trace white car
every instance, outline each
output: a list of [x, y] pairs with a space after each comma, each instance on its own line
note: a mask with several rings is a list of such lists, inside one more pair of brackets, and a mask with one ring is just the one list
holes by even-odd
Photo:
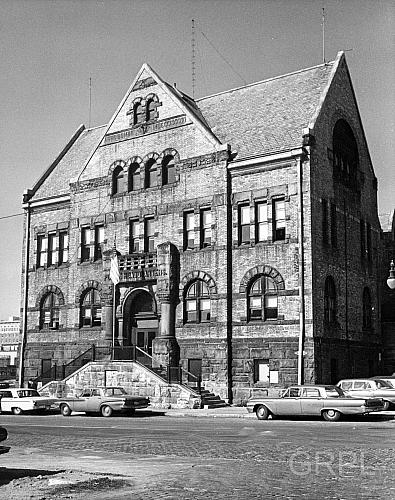
[[56, 399], [42, 396], [34, 389], [20, 388], [10, 388], [6, 389], [0, 389], [0, 406], [1, 412], [11, 412], [15, 415], [20, 415], [24, 412], [41, 411], [50, 410], [52, 405], [57, 401]]

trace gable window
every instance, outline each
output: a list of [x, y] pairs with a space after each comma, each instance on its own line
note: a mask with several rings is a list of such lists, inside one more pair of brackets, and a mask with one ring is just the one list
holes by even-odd
[[81, 301], [81, 327], [92, 327], [101, 325], [101, 300], [100, 295], [98, 291], [90, 287], [83, 295]]
[[57, 295], [52, 292], [46, 295], [43, 299], [41, 303], [40, 314], [40, 329], [45, 330], [54, 329], [58, 329], [59, 325], [59, 301]]
[[329, 230], [328, 209], [328, 203], [326, 199], [322, 199], [321, 203], [322, 207], [322, 235], [324, 245], [329, 243], [329, 233], [328, 228]]
[[165, 157], [162, 163], [162, 181], [163, 185], [171, 184], [175, 182], [176, 181], [175, 174], [175, 166], [174, 157], [170, 155]]
[[195, 248], [195, 239], [194, 222], [195, 216], [193, 211], [189, 211], [191, 212], [185, 212], [184, 215], [184, 250], [188, 249], [192, 249]]
[[144, 122], [144, 111], [143, 107], [140, 102], [139, 102], [135, 104], [133, 108], [133, 124], [136, 125]]
[[252, 282], [248, 292], [248, 320], [261, 320], [276, 319], [278, 315], [278, 298], [277, 287], [273, 279], [268, 276], [264, 275], [260, 276]]
[[47, 263], [47, 239], [45, 235], [38, 235], [37, 238], [37, 261], [36, 263], [37, 267], [44, 267]]
[[273, 200], [273, 218], [272, 222], [273, 226], [273, 241], [279, 241], [285, 239], [285, 201], [282, 199]]
[[90, 227], [83, 227], [81, 231], [81, 262], [89, 261], [90, 259], [90, 254], [91, 236], [91, 232]]
[[324, 321], [329, 324], [332, 324], [336, 322], [336, 313], [337, 315], [336, 306], [336, 290], [334, 281], [332, 277], [328, 276], [325, 281], [324, 298]]
[[254, 383], [260, 382], [265, 383], [269, 383], [270, 380], [269, 361], [268, 359], [255, 359], [254, 362]]
[[151, 159], [146, 163], [145, 168], [145, 187], [148, 188], [157, 186], [157, 164], [155, 160]]
[[256, 211], [255, 219], [256, 221], [256, 242], [260, 242], [267, 241], [269, 236], [268, 223], [268, 217], [267, 202], [257, 202], [255, 207]]
[[56, 239], [56, 235], [55, 233], [52, 233], [48, 234], [48, 250], [47, 265], [50, 266], [57, 264], [57, 256]]
[[141, 187], [141, 182], [140, 171], [141, 173], [140, 165], [137, 163], [132, 163], [134, 164], [130, 165], [129, 172], [129, 183], [128, 190], [131, 191], [136, 191], [140, 189]]
[[59, 240], [58, 246], [59, 244], [58, 264], [60, 265], [66, 263], [68, 260], [68, 235], [67, 231], [60, 231], [59, 234]]
[[372, 303], [370, 291], [368, 287], [365, 287], [363, 291], [363, 328], [367, 329], [371, 329], [372, 327]]
[[212, 231], [211, 227], [212, 221], [211, 209], [207, 208], [200, 211], [200, 248], [205, 248], [211, 246], [212, 238]]
[[239, 220], [238, 229], [239, 235], [238, 240], [239, 238], [239, 245], [245, 245], [250, 243], [250, 224], [251, 220], [250, 211], [250, 205], [239, 205]]
[[211, 304], [209, 291], [205, 282], [201, 280], [196, 280], [187, 288], [185, 296], [185, 322], [190, 323], [195, 323], [210, 322], [210, 312]]
[[129, 253], [139, 253], [140, 251], [141, 244], [140, 243], [140, 222], [137, 220], [131, 220], [130, 222], [130, 226], [129, 231], [130, 229], [129, 249]]
[[94, 260], [101, 260], [102, 258], [102, 246], [104, 242], [104, 226], [100, 225], [96, 225], [95, 227], [95, 231], [94, 252]]
[[154, 120], [156, 116], [156, 105], [153, 99], [149, 99], [151, 100], [148, 100], [146, 108], [146, 119], [147, 121]]
[[114, 169], [112, 180], [113, 180], [112, 185], [112, 193], [113, 195], [121, 193], [125, 191], [125, 185], [124, 172], [123, 167], [119, 166]]
[[152, 218], [146, 218], [144, 222], [144, 251], [147, 252], [152, 252], [155, 250], [154, 239], [154, 219]]
[[332, 246], [336, 248], [337, 246], [337, 212], [336, 205], [333, 203], [330, 204], [331, 224], [331, 242]]
[[357, 189], [357, 171], [359, 162], [358, 147], [352, 130], [349, 124], [345, 120], [341, 119], [335, 125], [333, 132], [333, 156], [335, 177], [343, 182], [347, 186], [353, 189]]

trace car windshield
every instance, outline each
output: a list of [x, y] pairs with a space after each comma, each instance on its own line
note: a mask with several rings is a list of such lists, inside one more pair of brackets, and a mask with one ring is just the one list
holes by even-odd
[[327, 396], [328, 397], [344, 397], [345, 395], [343, 391], [338, 387], [334, 386], [326, 386], [325, 389]]
[[105, 396], [119, 396], [127, 394], [125, 390], [123, 388], [119, 387], [114, 387], [112, 388], [106, 388], [104, 392]]
[[38, 397], [41, 395], [35, 390], [27, 389], [25, 390], [18, 390], [17, 393], [18, 397], [22, 398], [29, 397]]

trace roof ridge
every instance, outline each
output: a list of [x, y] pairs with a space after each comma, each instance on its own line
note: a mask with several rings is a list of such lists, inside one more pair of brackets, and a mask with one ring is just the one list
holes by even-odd
[[257, 85], [286, 77], [315, 69], [321, 67], [329, 66], [333, 65], [336, 61], [329, 61], [331, 62], [322, 63], [318, 65], [303, 69], [277, 76], [255, 82], [250, 83], [239, 87], [237, 87], [220, 92], [209, 95], [195, 100], [196, 104], [203, 100], [217, 96], [232, 92]]

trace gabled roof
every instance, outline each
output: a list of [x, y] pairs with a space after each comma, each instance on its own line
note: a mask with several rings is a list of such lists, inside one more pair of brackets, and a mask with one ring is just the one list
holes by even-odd
[[322, 101], [322, 97], [330, 82], [333, 72], [340, 58], [340, 53], [336, 61], [241, 87], [197, 100], [197, 105], [216, 136], [223, 142], [231, 144], [232, 150], [237, 151], [237, 159], [241, 159], [301, 147], [302, 143], [303, 129], [307, 128], [317, 114]]

